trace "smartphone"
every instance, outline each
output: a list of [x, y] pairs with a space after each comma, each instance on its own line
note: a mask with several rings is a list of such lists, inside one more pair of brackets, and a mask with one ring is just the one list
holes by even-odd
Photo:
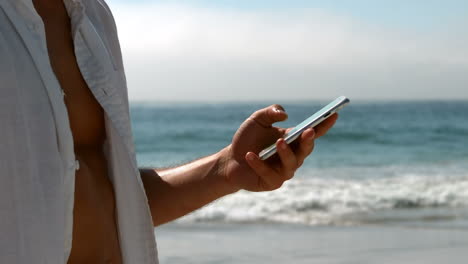
[[[289, 144], [299, 137], [307, 128], [316, 126], [333, 114], [348, 104], [349, 104], [350, 100], [344, 96], [341, 96], [336, 99], [305, 120], [299, 124], [285, 135], [283, 137], [288, 145]], [[266, 148], [259, 153], [260, 160], [265, 160], [272, 156], [276, 153], [276, 144], [272, 144], [272, 145]]]

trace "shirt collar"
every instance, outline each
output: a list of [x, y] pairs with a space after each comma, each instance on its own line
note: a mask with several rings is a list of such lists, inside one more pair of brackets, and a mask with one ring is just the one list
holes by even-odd
[[[85, 13], [85, 7], [82, 0], [63, 0], [65, 7], [70, 18], [71, 23], [72, 27], [72, 35], [74, 36], [81, 23]], [[29, 11], [28, 13], [33, 14], [37, 14], [32, 0], [10, 0], [12, 4], [17, 5], [26, 6]]]
[[[70, 17], [71, 19], [73, 15], [78, 10], [80, 13], [84, 11], [84, 7], [82, 1], [83, 0], [63, 0], [65, 6]], [[15, 4], [21, 4], [26, 5], [29, 9], [34, 10], [35, 10], [33, 2], [33, 0], [9, 0]]]
[[82, 2], [81, 0], [64, 0], [64, 3], [71, 21], [72, 33], [73, 39], [78, 29], [82, 22], [83, 18], [85, 14], [85, 7]]
[[[29, 5], [33, 5], [32, 2], [34, 0], [10, 0], [10, 1], [15, 3], [17, 2], [21, 2], [25, 3]], [[62, 1], [66, 4], [73, 3], [80, 3], [81, 5], [82, 0], [64, 0]]]

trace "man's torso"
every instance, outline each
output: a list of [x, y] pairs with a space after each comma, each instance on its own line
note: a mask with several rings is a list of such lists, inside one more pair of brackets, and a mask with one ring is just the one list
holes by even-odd
[[68, 263], [121, 263], [121, 256], [118, 238], [114, 195], [113, 188], [108, 176], [107, 162], [103, 150], [103, 144], [106, 138], [106, 131], [103, 110], [92, 94], [82, 76], [76, 61], [71, 33], [70, 20], [62, 0], [47, 1], [43, 0], [34, 0], [35, 8], [43, 20], [45, 28], [50, 61], [55, 74], [65, 94], [65, 98], [74, 144], [76, 158], [79, 163], [79, 168], [76, 172], [75, 181], [75, 195], [73, 223], [73, 235], [72, 250]]

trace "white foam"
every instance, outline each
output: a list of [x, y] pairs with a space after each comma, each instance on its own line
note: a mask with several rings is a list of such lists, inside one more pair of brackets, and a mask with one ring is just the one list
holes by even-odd
[[415, 173], [408, 173], [404, 175], [375, 179], [367, 177], [355, 179], [347, 179], [311, 178], [300, 177], [285, 184], [281, 189], [267, 193], [250, 193], [242, 191], [222, 199], [185, 217], [179, 221], [205, 221], [250, 222], [266, 221], [309, 224], [340, 224], [347, 223], [347, 216], [364, 212], [368, 213], [386, 210], [401, 209], [416, 210], [426, 208], [452, 208], [468, 206], [468, 174], [446, 176], [433, 174], [429, 176]]

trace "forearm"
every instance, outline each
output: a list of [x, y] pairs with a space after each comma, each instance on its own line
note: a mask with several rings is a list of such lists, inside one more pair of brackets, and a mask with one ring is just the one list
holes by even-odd
[[163, 224], [178, 218], [191, 212], [223, 196], [236, 191], [227, 182], [223, 174], [224, 167], [222, 157], [224, 152], [229, 150], [225, 149], [220, 152], [212, 155], [175, 168], [165, 169], [161, 170], [155, 169], [140, 169], [141, 175], [148, 199], [149, 205], [155, 226]]

